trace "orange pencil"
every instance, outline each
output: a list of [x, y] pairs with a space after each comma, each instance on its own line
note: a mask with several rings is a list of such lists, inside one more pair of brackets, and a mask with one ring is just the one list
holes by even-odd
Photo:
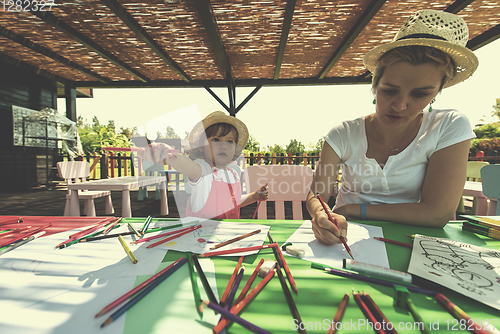
[[273, 244], [263, 245], [259, 246], [255, 246], [240, 248], [231, 249], [219, 251], [210, 252], [197, 255], [199, 256], [197, 257], [207, 257], [223, 255], [238, 253], [256, 250], [267, 249], [267, 248], [278, 247], [278, 246], [277, 242]]
[[[324, 202], [321, 197], [319, 193], [316, 193], [316, 196], [319, 200], [325, 211], [328, 216], [329, 220], [338, 227], [337, 223], [336, 222], [331, 215], [329, 210]], [[344, 237], [340, 236], [339, 238], [342, 242], [348, 253], [351, 257], [353, 260], [354, 258], [350, 249]]]
[[240, 268], [242, 263], [244, 259], [244, 256], [241, 256], [236, 266], [223, 294], [220, 300], [220, 306], [224, 307], [226, 300], [230, 292], [234, 281]]
[[256, 234], [261, 232], [261, 230], [259, 229], [248, 233], [225, 241], [221, 243], [217, 244], [210, 248], [210, 250], [212, 250], [225, 246], [234, 242], [238, 241]]
[[106, 234], [113, 229], [113, 227], [117, 225], [122, 219], [122, 217], [120, 217], [118, 218], [105, 229], [102, 233], [104, 235]]
[[[276, 273], [276, 269], [271, 270], [265, 278], [253, 289], [250, 292], [244, 299], [237, 304], [233, 305], [233, 306], [230, 310], [231, 313], [236, 314], [240, 313], [243, 308], [258, 294], [267, 283]], [[223, 317], [219, 322], [213, 329], [213, 333], [220, 333], [230, 321]]]
[[190, 228], [184, 231], [167, 238], [159, 241], [148, 246], [145, 248], [152, 248], [162, 244], [169, 241], [177, 238], [181, 236], [196, 230], [202, 227], [202, 225], [198, 225]]
[[438, 301], [458, 320], [465, 320], [468, 327], [466, 327], [475, 333], [480, 334], [485, 334], [490, 333], [486, 330], [485, 330], [479, 325], [470, 318], [464, 311], [454, 304], [449, 300], [442, 294], [438, 292], [435, 296]]
[[260, 268], [264, 262], [264, 259], [261, 259], [251, 276], [248, 280], [241, 292], [240, 294], [234, 303], [235, 306], [237, 304], [244, 299], [254, 280], [258, 273]]
[[349, 300], [349, 293], [346, 293], [341, 301], [341, 302], [334, 317], [330, 328], [327, 332], [327, 334], [332, 334], [336, 333], [337, 329], [337, 328], [336, 324], [340, 322], [342, 318]]

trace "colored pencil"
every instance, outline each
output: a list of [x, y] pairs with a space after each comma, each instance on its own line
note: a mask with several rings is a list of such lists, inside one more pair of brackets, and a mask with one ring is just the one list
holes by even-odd
[[159, 234], [155, 236], [148, 237], [136, 240], [131, 242], [131, 244], [136, 244], [144, 242], [147, 242], [156, 239], [165, 237], [170, 235], [177, 234], [181, 232], [185, 231], [192, 228], [193, 227], [187, 227], [185, 228], [173, 231], [160, 234]]
[[123, 236], [135, 234], [134, 232], [130, 231], [128, 232], [123, 232], [115, 234], [98, 235], [99, 233], [95, 236], [83, 237], [85, 238], [78, 239], [78, 242], [86, 242], [95, 241], [112, 238], [116, 238], [119, 236]]
[[222, 255], [233, 254], [250, 251], [265, 249], [270, 248], [277, 247], [279, 246], [275, 243], [273, 244], [269, 244], [265, 245], [255, 246], [241, 248], [237, 248], [219, 251], [215, 251], [201, 254], [197, 255], [200, 257], [206, 257], [217, 256]]
[[[449, 312], [452, 315], [458, 320], [466, 320], [467, 328], [477, 334], [485, 334], [490, 333], [484, 329], [470, 318], [464, 311], [454, 304], [449, 300], [441, 293], [437, 293], [435, 296], [436, 298]], [[473, 328], [470, 327], [473, 326]]]
[[[176, 224], [168, 226], [161, 227], [150, 229], [149, 229], [144, 233], [151, 233], [163, 230], [168, 229], [179, 227], [185, 226], [181, 223], [180, 224]], [[199, 222], [197, 221], [192, 221], [193, 224]]]
[[[326, 213], [329, 219], [334, 225], [338, 227], [337, 223], [336, 222], [331, 215], [330, 212], [329, 208], [326, 205], [322, 199], [319, 193], [316, 193], [316, 197], [318, 198]], [[344, 237], [340, 236], [339, 237], [339, 238], [343, 244], [346, 249], [346, 250], [351, 257], [353, 260], [354, 258], [350, 249]]]
[[365, 316], [368, 320], [368, 321], [372, 322], [374, 331], [379, 334], [385, 334], [385, 331], [380, 327], [382, 327], [380, 324], [368, 308], [359, 295], [359, 294], [353, 291], [353, 295], [356, 302]]
[[4, 242], [0, 243], [0, 247], [4, 247], [9, 246], [18, 242], [22, 241], [39, 232], [51, 226], [50, 222], [49, 224], [43, 225], [44, 226], [35, 227], [29, 230], [23, 230], [22, 235], [16, 235], [11, 237], [15, 238], [17, 239], [9, 240], [5, 240]]
[[[379, 278], [361, 275], [356, 273], [351, 272], [332, 268], [323, 267], [323, 270], [331, 274], [343, 277], [356, 279], [368, 282], [375, 283], [387, 286], [393, 286], [397, 284], [403, 286], [405, 286], [408, 290], [422, 293], [430, 295], [434, 295], [438, 292], [431, 290], [426, 289], [419, 287], [395, 282], [381, 279]], [[312, 268], [318, 268], [312, 265], [311, 265]]]
[[75, 233], [69, 236], [69, 239], [75, 239], [87, 235], [100, 228], [110, 223], [111, 220], [115, 218], [116, 217], [107, 217], [96, 223], [92, 225], [86, 229]]
[[[369, 294], [364, 291], [362, 291], [364, 292], [360, 295], [365, 304], [370, 310], [377, 320], [379, 322], [389, 324], [390, 322], [380, 308], [371, 297]], [[392, 326], [392, 330], [388, 328], [387, 331], [395, 334], [399, 333], [394, 329], [394, 326]]]
[[103, 308], [100, 312], [95, 315], [96, 318], [101, 316], [109, 312], [137, 293], [161, 276], [167, 272], [172, 268], [180, 263], [180, 262], [186, 258], [182, 257], [177, 260], [139, 285], [135, 287], [117, 299]]
[[141, 237], [141, 235], [129, 221], [128, 223], [127, 223], [131, 231], [135, 232], [134, 233], [137, 237]]
[[102, 233], [104, 235], [106, 235], [108, 233], [118, 225], [122, 219], [122, 217], [120, 217], [117, 219], [106, 228]]
[[337, 326], [335, 325], [341, 321], [348, 303], [349, 299], [349, 293], [346, 293], [342, 299], [335, 315], [332, 321], [330, 329], [327, 332], [327, 334], [333, 334], [337, 332]]
[[473, 226], [476, 224], [472, 225], [465, 225], [465, 221], [463, 227], [462, 225], [462, 230], [468, 231], [474, 233], [490, 237], [496, 239], [500, 239], [500, 231], [481, 226], [482, 225]]
[[185, 263], [187, 262], [187, 258], [181, 258], [176, 264], [178, 265], [173, 266], [167, 271], [166, 271], [159, 277], [153, 281], [138, 293], [124, 305], [115, 312], [110, 316], [108, 318], [100, 327], [104, 327], [112, 323], [116, 319], [122, 315], [145, 296], [155, 288], [172, 274], [178, 269]]
[[159, 241], [148, 246], [146, 247], [148, 248], [152, 248], [177, 238], [181, 236], [196, 230], [202, 227], [202, 225], [197, 225], [199, 226], [194, 226], [184, 231], [177, 234], [171, 236], [165, 239]]
[[385, 238], [379, 237], [374, 237], [374, 239], [378, 239], [377, 240], [390, 243], [403, 246], [410, 248], [413, 248], [413, 245], [411, 244], [398, 241]]
[[[244, 299], [237, 304], [233, 305], [230, 310], [231, 313], [236, 314], [240, 313], [243, 308], [255, 297], [276, 273], [276, 269], [271, 270], [266, 276], [255, 288], [250, 291]], [[222, 319], [213, 329], [213, 333], [219, 334], [226, 326], [230, 321], [227, 319]]]
[[24, 233], [28, 230], [32, 228], [32, 226], [26, 226], [24, 227], [13, 229], [7, 232], [3, 233], [0, 236], [0, 238], [12, 237], [13, 234], [18, 233]]
[[203, 317], [203, 306], [201, 302], [201, 297], [197, 281], [195, 270], [194, 271], [193, 254], [188, 252], [187, 257], [190, 274], [190, 279], [196, 308], [201, 320]]
[[245, 266], [242, 266], [237, 276], [234, 281], [234, 283], [231, 289], [231, 291], [225, 303], [224, 308], [228, 310], [232, 307], [234, 300], [235, 295], [238, 289], [242, 279], [245, 270]]
[[240, 268], [242, 263], [244, 259], [244, 256], [241, 256], [238, 261], [236, 265], [228, 283], [219, 303], [223, 308], [224, 306], [227, 298], [231, 290], [232, 286]]
[[135, 264], [139, 261], [135, 258], [135, 257], [132, 251], [130, 250], [125, 241], [121, 235], [119, 235], [118, 238], [120, 242], [120, 243], [125, 251], [134, 265]]
[[[257, 203], [256, 209], [255, 211], [252, 219], [255, 219], [257, 213], [261, 202], [262, 200], [262, 196], [259, 196], [259, 199]], [[265, 186], [267, 187], [268, 184], [266, 182]]]
[[20, 218], [11, 218], [4, 220], [0, 221], [0, 226], [3, 225], [7, 225], [15, 223], [21, 223], [23, 217], [18, 217]]
[[243, 319], [237, 315], [221, 307], [215, 303], [210, 302], [206, 301], [202, 301], [203, 304], [215, 311], [221, 314], [225, 318], [237, 323], [241, 325], [247, 329], [255, 333], [264, 334], [272, 334], [271, 332], [261, 328]]
[[258, 275], [260, 267], [261, 267], [264, 262], [264, 259], [261, 259], [254, 271], [243, 288], [240, 294], [234, 303], [234, 304], [238, 304], [241, 300], [243, 300], [254, 281], [256, 276]]
[[213, 250], [227, 245], [238, 241], [251, 236], [257, 234], [261, 232], [261, 229], [259, 229], [248, 233], [225, 241], [221, 243], [217, 244], [210, 248], [210, 250]]
[[217, 298], [216, 298], [212, 289], [200, 264], [198, 258], [194, 255], [192, 258], [198, 274], [203, 285], [210, 302], [217, 303], [218, 303]]
[[41, 236], [46, 233], [46, 231], [42, 231], [37, 233], [36, 233], [33, 235], [15, 243], [1, 248], [0, 251], [0, 255], [1, 255], [10, 251], [27, 243]]
[[[282, 268], [284, 269], [291, 286], [295, 293], [299, 293], [295, 282], [287, 263], [286, 262], [283, 254], [279, 246], [272, 250], [273, 251], [276, 259]], [[268, 232], [268, 237], [271, 243], [275, 243], [274, 242], [269, 231]]]
[[[279, 261], [276, 265], [276, 271], [284, 294], [291, 312], [294, 320], [299, 324], [303, 323], [293, 298], [288, 287], [285, 279], [281, 270], [281, 265], [280, 267]], [[302, 326], [299, 326], [298, 331], [300, 333], [306, 333], [305, 329], [302, 328]]]
[[149, 215], [146, 219], [143, 226], [141, 230], [141, 234], [144, 235], [148, 228], [152, 220], [152, 217]]

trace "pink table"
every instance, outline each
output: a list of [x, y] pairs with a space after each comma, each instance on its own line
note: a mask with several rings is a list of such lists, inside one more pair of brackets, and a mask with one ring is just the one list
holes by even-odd
[[482, 183], [480, 182], [466, 181], [463, 192], [462, 196], [472, 196], [477, 198], [477, 204], [476, 211], [475, 215], [487, 215], [488, 209], [488, 201], [487, 197], [483, 194], [482, 189]]
[[79, 202], [77, 190], [122, 190], [122, 217], [132, 217], [130, 197], [130, 190], [151, 185], [160, 184], [161, 202], [161, 215], [168, 215], [168, 206], [166, 186], [166, 180], [165, 176], [127, 176], [125, 177], [121, 177], [88, 181], [89, 182], [75, 183], [71, 184], [67, 187], [71, 190], [76, 190], [71, 192], [70, 207], [70, 216], [80, 216]]

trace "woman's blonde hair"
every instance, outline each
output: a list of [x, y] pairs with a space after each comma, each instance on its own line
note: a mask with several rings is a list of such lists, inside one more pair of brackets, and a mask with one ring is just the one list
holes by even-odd
[[372, 89], [375, 89], [378, 85], [382, 76], [383, 76], [385, 70], [388, 66], [401, 61], [407, 62], [413, 65], [418, 65], [431, 62], [437, 63], [444, 71], [444, 74], [439, 91], [441, 91], [446, 82], [455, 76], [457, 70], [454, 61], [449, 55], [442, 51], [432, 47], [417, 45], [410, 46], [405, 46], [392, 49], [387, 52], [380, 57], [373, 75], [372, 84]]

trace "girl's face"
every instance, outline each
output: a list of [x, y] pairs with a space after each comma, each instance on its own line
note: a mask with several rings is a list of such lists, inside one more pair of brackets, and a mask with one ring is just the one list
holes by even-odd
[[224, 167], [231, 163], [234, 157], [237, 143], [237, 135], [236, 130], [232, 129], [229, 133], [223, 136], [216, 135], [212, 136], [207, 139], [209, 145], [205, 145], [204, 148], [205, 159], [210, 163], [215, 166], [220, 167]]
[[417, 65], [413, 65], [407, 62], [401, 61], [390, 65], [386, 68], [375, 91], [376, 97], [376, 119], [386, 127], [395, 128], [406, 128], [434, 98], [439, 92], [442, 79], [444, 75], [444, 71], [435, 63], [426, 63]]

